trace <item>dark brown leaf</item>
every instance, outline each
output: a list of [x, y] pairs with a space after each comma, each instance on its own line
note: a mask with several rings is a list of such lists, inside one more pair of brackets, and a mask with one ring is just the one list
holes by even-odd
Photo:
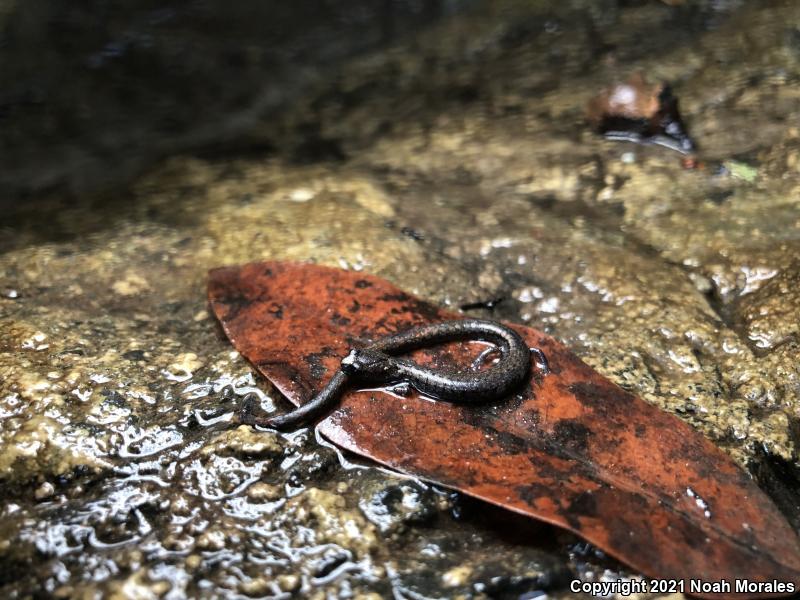
[[[731, 594], [705, 594], [715, 598], [757, 598], [765, 593], [735, 593], [734, 579], [791, 582], [800, 587], [800, 547], [797, 537], [773, 503], [731, 459], [684, 422], [652, 406], [600, 376], [557, 341], [533, 329], [514, 325], [530, 346], [543, 349], [552, 372], [545, 376], [536, 371], [529, 386], [503, 403], [464, 407], [414, 395], [402, 399], [382, 391], [352, 390], [345, 394], [340, 407], [318, 425], [323, 435], [340, 446], [398, 470], [449, 487], [500, 506], [568, 529], [650, 577], [684, 579], [688, 593], [690, 580], [732, 582]], [[332, 375], [349, 348], [416, 325], [459, 317], [406, 294], [378, 277], [312, 265], [270, 262], [212, 270], [209, 285], [210, 305], [236, 348], [297, 405], [307, 401]], [[469, 364], [477, 351], [473, 344], [453, 344], [414, 354], [419, 362]]]

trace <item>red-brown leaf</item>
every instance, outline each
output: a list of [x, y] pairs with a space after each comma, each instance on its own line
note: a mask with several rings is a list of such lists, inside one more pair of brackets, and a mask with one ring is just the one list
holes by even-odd
[[[531, 346], [543, 349], [552, 371], [547, 377], [536, 371], [530, 386], [504, 402], [474, 407], [433, 401], [415, 394], [401, 399], [386, 392], [351, 390], [344, 395], [340, 407], [318, 425], [322, 434], [340, 446], [393, 468], [570, 530], [650, 577], [684, 579], [708, 581], [741, 579], [791, 582], [800, 588], [800, 545], [795, 534], [771, 501], [730, 458], [682, 421], [650, 405], [599, 375], [556, 340], [531, 328], [513, 325]], [[295, 404], [302, 404], [329, 379], [352, 344], [365, 344], [386, 334], [425, 323], [459, 317], [409, 295], [378, 277], [306, 264], [267, 262], [211, 271], [208, 294], [214, 312], [237, 350]], [[454, 344], [415, 354], [416, 360], [438, 364], [469, 364], [476, 351], [470, 344]], [[707, 597], [762, 597], [766, 594], [735, 593]]]

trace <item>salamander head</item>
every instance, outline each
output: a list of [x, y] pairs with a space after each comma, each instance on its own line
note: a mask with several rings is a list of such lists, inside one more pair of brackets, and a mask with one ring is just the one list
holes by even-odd
[[352, 349], [348, 355], [341, 361], [341, 369], [348, 375], [367, 380], [382, 381], [392, 376], [395, 371], [389, 356], [381, 352], [367, 349]]

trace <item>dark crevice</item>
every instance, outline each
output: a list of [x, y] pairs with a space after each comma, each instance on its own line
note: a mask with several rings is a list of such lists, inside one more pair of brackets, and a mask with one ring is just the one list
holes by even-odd
[[754, 476], [760, 488], [768, 494], [795, 530], [800, 532], [800, 467], [795, 461], [788, 461], [767, 451], [767, 450], [760, 446], [756, 448], [755, 454], [748, 464], [748, 469]]

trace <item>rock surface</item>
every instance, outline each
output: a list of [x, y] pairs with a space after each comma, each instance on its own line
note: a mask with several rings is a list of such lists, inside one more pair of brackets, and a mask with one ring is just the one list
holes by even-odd
[[[214, 113], [172, 97], [156, 109], [134, 111], [149, 136], [165, 136], [155, 157], [129, 156], [151, 170], [102, 193], [73, 195], [58, 189], [9, 207], [0, 219], [0, 587], [5, 597], [107, 595], [175, 598], [240, 594], [253, 597], [386, 597], [394, 592], [439, 597], [512, 597], [542, 589], [567, 597], [566, 581], [626, 570], [565, 533], [492, 511], [443, 491], [349, 463], [306, 431], [284, 436], [235, 428], [235, 411], [245, 394], [256, 393], [265, 411], [289, 408], [225, 342], [205, 308], [205, 275], [211, 267], [265, 259], [307, 260], [375, 273], [422, 297], [449, 306], [503, 297], [492, 316], [530, 324], [560, 338], [605, 376], [693, 425], [768, 483], [776, 499], [797, 488], [800, 403], [798, 299], [800, 232], [800, 106], [796, 83], [800, 77], [799, 7], [792, 2], [567, 2], [481, 4], [364, 57], [351, 59], [281, 113], [256, 112], [242, 144], [230, 135], [222, 147], [181, 145], [182, 155], [155, 124], [169, 115], [206, 122]], [[615, 144], [593, 136], [582, 119], [586, 102], [598, 90], [636, 70], [671, 81], [706, 168], [686, 171], [678, 157], [662, 149]], [[50, 138], [27, 139], [22, 177], [37, 191], [52, 186], [46, 162], [32, 163], [35, 150]], [[74, 145], [100, 156], [107, 123], [88, 121]], [[230, 76], [224, 98], [254, 99], [253, 80]], [[0, 22], [17, 32], [23, 3], [0, 4]], [[215, 105], [219, 124], [252, 104], [226, 100]], [[191, 64], [213, 64], [222, 74], [223, 58], [212, 49]], [[54, 121], [53, 136], [69, 141], [74, 124]], [[95, 78], [72, 81], [79, 98], [90, 95]], [[76, 60], [80, 50], [55, 46], [63, 59]], [[780, 503], [794, 524], [799, 508]]]

